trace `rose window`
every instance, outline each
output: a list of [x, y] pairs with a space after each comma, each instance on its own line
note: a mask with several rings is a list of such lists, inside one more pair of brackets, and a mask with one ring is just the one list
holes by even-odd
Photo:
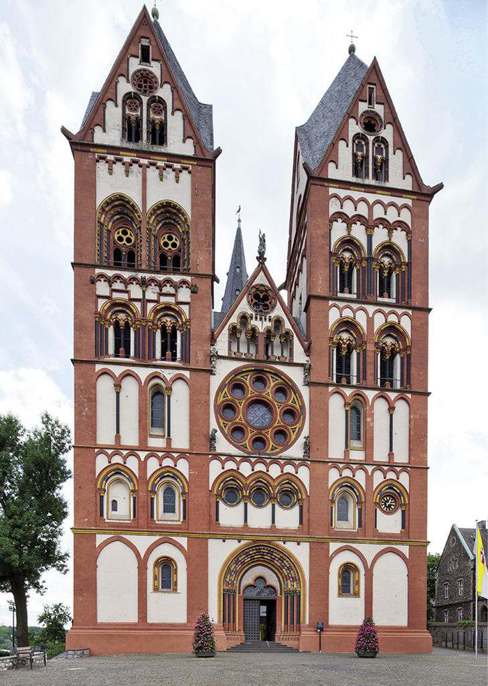
[[126, 102], [126, 106], [127, 112], [131, 113], [132, 114], [138, 114], [139, 112], [140, 106], [139, 101], [135, 98], [129, 98]]
[[138, 69], [133, 73], [131, 80], [132, 85], [135, 90], [145, 96], [148, 96], [154, 93], [158, 88], [159, 84], [156, 75], [148, 69]]
[[272, 455], [281, 453], [295, 443], [303, 427], [305, 412], [304, 402], [296, 386], [281, 372], [257, 369], [249, 367], [229, 375], [222, 383], [217, 392], [216, 414], [219, 427], [230, 443], [247, 454], [265, 453]]
[[114, 237], [116, 242], [120, 245], [129, 246], [134, 245], [135, 240], [134, 234], [132, 230], [126, 227], [121, 227], [115, 231]]
[[161, 118], [164, 116], [164, 107], [161, 103], [157, 102], [151, 105], [151, 114], [156, 117]]
[[379, 506], [382, 512], [386, 514], [392, 514], [397, 511], [400, 505], [399, 499], [396, 493], [392, 490], [388, 490], [381, 494], [379, 501]]
[[276, 297], [270, 287], [261, 284], [251, 287], [248, 293], [247, 300], [253, 311], [259, 314], [268, 314], [276, 307]]
[[161, 237], [160, 242], [161, 247], [165, 250], [174, 251], [178, 249], [180, 244], [179, 238], [175, 234], [171, 233], [166, 233]]

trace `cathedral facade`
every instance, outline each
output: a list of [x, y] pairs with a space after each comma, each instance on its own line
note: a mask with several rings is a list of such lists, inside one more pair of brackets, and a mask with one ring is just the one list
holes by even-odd
[[370, 615], [379, 627], [380, 649], [386, 652], [428, 652], [432, 645], [426, 626], [428, 215], [430, 202], [441, 186], [429, 187], [422, 181], [376, 59], [368, 67], [355, 55], [355, 47], [307, 122], [295, 131], [286, 282], [278, 289], [266, 265], [265, 239], [261, 237], [255, 268], [248, 277], [239, 218], [222, 308], [214, 308], [216, 163], [220, 151], [214, 144], [211, 106], [198, 101], [157, 19], [142, 9], [100, 92], [92, 94], [79, 133], [62, 129], [71, 146], [75, 167], [74, 298], [75, 446], [74, 455], [74, 622], [67, 639], [68, 648], [89, 648], [93, 654], [190, 651], [195, 620], [206, 611], [214, 623], [218, 650], [224, 650], [246, 640], [278, 641], [301, 650], [318, 651], [317, 623], [323, 623], [322, 647], [329, 652], [352, 651], [359, 623]]

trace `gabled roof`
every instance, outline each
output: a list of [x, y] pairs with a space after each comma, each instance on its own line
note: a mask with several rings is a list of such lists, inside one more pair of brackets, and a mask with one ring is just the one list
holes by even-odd
[[222, 315], [214, 318], [216, 328], [214, 332], [214, 340], [218, 338], [225, 327], [231, 320], [241, 303], [247, 295], [248, 291], [255, 282], [260, 274], [263, 273], [270, 287], [274, 292], [278, 302], [294, 333], [297, 337], [305, 351], [307, 351], [307, 343], [302, 333], [285, 302], [281, 296], [275, 282], [265, 264], [265, 260], [258, 260], [258, 265], [248, 279], [239, 295], [232, 304], [227, 313], [218, 313]]
[[475, 538], [475, 528], [459, 528], [454, 523], [453, 528], [466, 551], [470, 560], [474, 559], [473, 551]]
[[340, 125], [369, 68], [352, 52], [330, 86], [305, 124], [296, 128], [296, 132], [303, 160], [312, 170], [316, 169], [322, 160]]
[[197, 128], [205, 148], [209, 151], [213, 151], [213, 110], [212, 105], [201, 103], [197, 98], [191, 87], [189, 82], [174, 53], [158, 21], [155, 19], [154, 24], [155, 32], [159, 40], [161, 48], [165, 56], [168, 67], [172, 74], [179, 92], [186, 105]]
[[152, 28], [154, 36], [173, 81], [186, 109], [191, 123], [204, 148], [209, 152], [213, 152], [213, 110], [211, 105], [202, 103], [197, 99], [182, 68], [177, 59], [158, 21], [151, 19], [145, 5], [138, 16], [100, 92], [92, 92], [83, 119], [80, 131], [77, 136], [81, 134], [106, 92], [110, 84], [115, 78], [117, 74], [117, 67], [128, 50], [133, 36], [143, 20]]
[[243, 289], [248, 279], [243, 241], [241, 227], [241, 221], [239, 217], [234, 243], [232, 255], [229, 268], [224, 296], [222, 302], [222, 314], [227, 313], [231, 306]]

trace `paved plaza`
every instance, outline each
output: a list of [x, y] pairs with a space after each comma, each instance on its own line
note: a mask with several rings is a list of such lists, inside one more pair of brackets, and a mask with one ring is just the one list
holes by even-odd
[[49, 662], [47, 670], [38, 668], [31, 672], [26, 669], [0, 673], [0, 684], [7, 686], [33, 685], [40, 686], [174, 686], [235, 686], [255, 684], [261, 686], [315, 685], [338, 686], [487, 686], [487, 656], [479, 657], [476, 663], [473, 654], [439, 649], [435, 649], [432, 655], [382, 656], [374, 660], [357, 658], [349, 655], [287, 654], [219, 654], [215, 659], [199, 659], [186, 655], [176, 655], [97, 657], [74, 660], [57, 659]]

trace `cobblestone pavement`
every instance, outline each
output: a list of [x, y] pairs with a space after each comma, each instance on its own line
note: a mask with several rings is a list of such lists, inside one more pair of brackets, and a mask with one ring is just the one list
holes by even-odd
[[219, 654], [215, 659], [197, 659], [189, 655], [128, 656], [83, 658], [74, 660], [57, 659], [49, 662], [47, 669], [38, 668], [31, 672], [26, 669], [0, 673], [0, 685], [7, 686], [33, 685], [42, 686], [216, 686], [223, 684], [230, 686], [250, 685], [263, 686], [306, 686], [311, 685], [330, 686], [484, 686], [488, 683], [487, 658], [482, 655], [476, 663], [473, 654], [439, 649], [435, 649], [433, 655], [381, 656], [375, 659], [360, 659], [350, 655], [288, 654]]

